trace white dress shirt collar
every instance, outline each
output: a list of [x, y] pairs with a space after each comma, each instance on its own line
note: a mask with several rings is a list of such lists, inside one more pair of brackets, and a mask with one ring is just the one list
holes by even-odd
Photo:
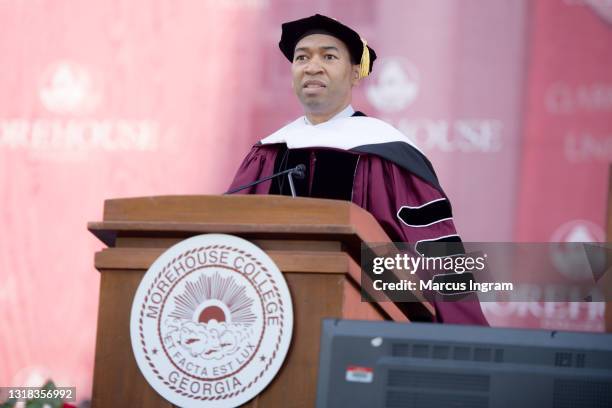
[[[337, 119], [350, 117], [356, 112], [350, 103], [348, 106], [331, 118], [327, 121], [331, 121]], [[307, 125], [313, 125], [308, 119], [305, 115], [304, 120]]]

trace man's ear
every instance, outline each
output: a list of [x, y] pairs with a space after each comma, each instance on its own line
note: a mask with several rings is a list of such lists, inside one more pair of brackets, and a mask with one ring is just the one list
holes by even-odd
[[357, 85], [360, 81], [359, 75], [360, 69], [360, 65], [352, 65], [351, 74], [351, 85], [353, 86]]

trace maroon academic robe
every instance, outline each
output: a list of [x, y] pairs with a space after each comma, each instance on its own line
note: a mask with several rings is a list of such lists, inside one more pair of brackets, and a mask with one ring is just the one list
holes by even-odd
[[[365, 145], [345, 150], [359, 155], [353, 181], [352, 202], [371, 213], [394, 242], [441, 241], [459, 239], [452, 218], [443, 216], [444, 211], [450, 212], [450, 203], [438, 184], [432, 167], [425, 157], [406, 143], [388, 143]], [[283, 143], [265, 144], [257, 143], [250, 151], [239, 168], [229, 190], [247, 184], [273, 174], [277, 154], [286, 147]], [[463, 324], [488, 325], [477, 300], [473, 301], [443, 302], [434, 302], [437, 322]], [[272, 181], [267, 181], [241, 191], [242, 194], [269, 194]], [[410, 213], [414, 208], [429, 209], [423, 213], [425, 220], [419, 223], [417, 213]], [[429, 223], [435, 214], [441, 214], [435, 222]], [[439, 203], [447, 203], [446, 207], [439, 209]]]

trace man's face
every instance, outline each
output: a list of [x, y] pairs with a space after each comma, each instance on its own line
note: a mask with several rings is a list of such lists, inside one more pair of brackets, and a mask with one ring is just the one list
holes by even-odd
[[314, 114], [323, 115], [339, 112], [342, 108], [350, 103], [352, 86], [359, 82], [359, 66], [352, 64], [349, 52], [345, 44], [340, 40], [332, 36], [324, 34], [312, 34], [301, 39], [296, 45], [292, 67], [293, 87], [305, 110]]

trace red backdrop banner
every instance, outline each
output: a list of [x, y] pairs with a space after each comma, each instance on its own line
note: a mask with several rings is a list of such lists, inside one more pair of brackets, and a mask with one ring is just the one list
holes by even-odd
[[[223, 192], [250, 145], [301, 114], [299, 103], [292, 93], [289, 65], [277, 48], [282, 22], [321, 12], [356, 28], [378, 52], [373, 74], [355, 90], [353, 107], [391, 123], [411, 138], [429, 155], [453, 204], [458, 230], [467, 241], [602, 241], [606, 202], [607, 168], [612, 156], [612, 3], [598, 0], [480, 1], [321, 0], [315, 3], [281, 0], [154, 1], [148, 0], [119, 0], [111, 2], [35, 1], [0, 1], [0, 199], [0, 311], [0, 385], [36, 385], [48, 375], [63, 385], [76, 385], [80, 399], [90, 396], [99, 277], [92, 265], [94, 252], [103, 246], [86, 231], [86, 221], [101, 219], [104, 198], [170, 194], [215, 194]], [[484, 305], [488, 317], [494, 325], [602, 330], [602, 304], [544, 304], [536, 302]]]

